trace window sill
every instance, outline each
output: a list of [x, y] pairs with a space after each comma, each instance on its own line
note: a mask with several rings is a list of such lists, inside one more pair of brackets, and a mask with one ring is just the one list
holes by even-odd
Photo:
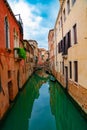
[[9, 48], [4, 49], [7, 51], [5, 52], [11, 53], [12, 50]]
[[73, 81], [72, 78], [69, 78], [70, 81]]
[[15, 58], [15, 62], [18, 62], [22, 60], [22, 58]]
[[63, 54], [62, 56], [65, 60], [66, 58], [67, 60], [68, 56], [67, 54]]
[[79, 87], [79, 83], [75, 81], [74, 80], [74, 84], [78, 87]]
[[74, 45], [78, 44], [78, 42], [74, 42]]
[[77, 87], [81, 86], [80, 85], [78, 82], [74, 81], [72, 80], [74, 79], [69, 79], [69, 80], [71, 83], [72, 84], [76, 86]]

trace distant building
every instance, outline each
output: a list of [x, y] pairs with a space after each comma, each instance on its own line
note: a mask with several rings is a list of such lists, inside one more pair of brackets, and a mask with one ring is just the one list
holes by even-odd
[[29, 44], [31, 45], [34, 50], [34, 59], [33, 59], [35, 63], [36, 64], [38, 60], [38, 45], [37, 41], [33, 40], [28, 40]]
[[34, 57], [34, 49], [31, 44], [30, 44], [28, 40], [23, 40], [25, 51], [26, 49], [26, 58], [25, 62], [26, 70], [26, 78], [28, 79], [31, 74], [32, 74], [34, 65], [34, 59], [33, 61]]
[[46, 49], [42, 48], [38, 48], [38, 65], [44, 65], [44, 64], [48, 59], [48, 51]]
[[87, 24], [87, 0], [60, 0], [60, 9], [56, 21], [54, 29], [54, 40], [55, 66], [55, 70], [54, 74], [57, 78], [60, 83], [66, 88], [69, 93], [82, 108], [86, 113], [87, 111], [87, 28], [86, 30]]

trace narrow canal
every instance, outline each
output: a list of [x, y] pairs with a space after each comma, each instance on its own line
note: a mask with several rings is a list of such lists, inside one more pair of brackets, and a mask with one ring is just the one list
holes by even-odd
[[27, 81], [26, 85], [22, 91], [21, 90], [15, 102], [7, 115], [1, 124], [0, 129], [1, 130], [87, 130], [87, 120], [83, 118], [83, 117], [75, 106], [65, 93], [58, 82], [53, 82], [48, 79], [49, 78], [42, 77], [44, 78], [37, 76], [39, 75], [35, 74]]

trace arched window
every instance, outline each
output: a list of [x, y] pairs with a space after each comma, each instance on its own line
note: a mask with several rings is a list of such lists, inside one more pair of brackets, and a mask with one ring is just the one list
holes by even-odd
[[5, 18], [5, 38], [6, 44], [6, 48], [10, 48], [10, 44], [9, 33], [9, 25], [7, 15]]

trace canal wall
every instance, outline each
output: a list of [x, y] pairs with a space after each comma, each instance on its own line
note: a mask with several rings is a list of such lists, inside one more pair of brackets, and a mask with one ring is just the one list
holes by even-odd
[[28, 62], [27, 64], [25, 61], [26, 60], [16, 61], [15, 62], [14, 56], [12, 51], [9, 55], [8, 52], [2, 53], [4, 52], [0, 52], [0, 120], [2, 119], [9, 108], [11, 103], [12, 102], [13, 102], [18, 94], [19, 90], [22, 89], [22, 88], [30, 76], [32, 75], [33, 71], [33, 66], [30, 65], [32, 64]]
[[66, 87], [66, 82], [64, 76], [62, 74], [55, 71], [52, 73], [54, 75], [58, 82], [62, 85], [65, 90], [66, 88], [66, 90], [68, 93], [73, 99], [80, 107], [82, 110], [82, 112], [83, 110], [86, 115], [87, 115], [87, 89], [86, 89], [82, 86], [81, 85], [76, 83], [71, 80], [68, 80], [68, 84]]

